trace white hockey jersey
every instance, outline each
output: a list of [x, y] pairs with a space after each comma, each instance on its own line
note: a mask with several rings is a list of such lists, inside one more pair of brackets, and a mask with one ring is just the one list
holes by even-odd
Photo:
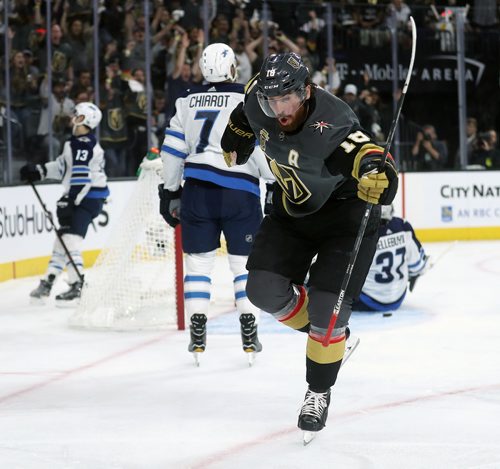
[[97, 141], [94, 134], [90, 133], [89, 134], [76, 137], [72, 136], [69, 140], [65, 142], [62, 153], [52, 162], [45, 163], [46, 175], [46, 179], [51, 179], [62, 180], [64, 188], [64, 195], [69, 195], [74, 201], [77, 206], [85, 197], [92, 198], [106, 198], [109, 194], [109, 190], [107, 186], [107, 179], [104, 169], [105, 162], [103, 149]]
[[379, 230], [380, 235], [375, 255], [360, 296], [360, 300], [374, 309], [381, 311], [395, 309], [399, 307], [406, 293], [409, 277], [421, 274], [425, 268], [427, 259], [423, 248], [418, 240], [410, 223], [398, 217], [394, 217], [386, 224], [381, 226]]
[[165, 132], [165, 136], [161, 149], [163, 165], [164, 188], [171, 191], [177, 190], [183, 178], [192, 178], [210, 182], [223, 187], [246, 191], [260, 197], [259, 177], [269, 181], [275, 180], [258, 145], [246, 164], [228, 168], [223, 158], [220, 142], [232, 111], [244, 98], [244, 88], [242, 84], [224, 83], [217, 83], [200, 86], [185, 97], [178, 98], [176, 102], [176, 112]]

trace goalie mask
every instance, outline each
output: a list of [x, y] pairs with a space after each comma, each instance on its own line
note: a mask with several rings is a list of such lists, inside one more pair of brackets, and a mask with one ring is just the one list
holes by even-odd
[[381, 205], [381, 220], [388, 222], [393, 218], [394, 212], [394, 208], [392, 204], [390, 205]]
[[98, 107], [94, 104], [89, 102], [85, 102], [75, 105], [74, 116], [72, 119], [73, 129], [73, 134], [75, 133], [75, 129], [79, 126], [84, 125], [91, 129], [95, 129], [99, 124], [102, 118], [102, 113]]
[[236, 79], [236, 59], [233, 50], [227, 45], [220, 43], [215, 43], [206, 47], [203, 51], [199, 64], [204, 78], [207, 82], [214, 83], [229, 81], [234, 82]]
[[308, 69], [298, 54], [291, 52], [286, 53], [274, 54], [266, 58], [260, 70], [257, 86], [257, 96], [259, 104], [263, 112], [269, 117], [278, 117], [286, 111], [287, 114], [294, 114], [304, 103], [308, 97], [306, 88], [310, 81]]

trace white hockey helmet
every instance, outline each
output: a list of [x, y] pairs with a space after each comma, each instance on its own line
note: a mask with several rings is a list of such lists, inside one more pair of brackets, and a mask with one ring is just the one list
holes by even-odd
[[206, 47], [201, 55], [199, 65], [205, 80], [211, 83], [216, 83], [229, 80], [233, 83], [236, 79], [236, 68], [237, 66], [234, 51], [228, 45], [221, 43], [213, 43]]
[[390, 205], [381, 205], [381, 219], [384, 220], [389, 221], [393, 218], [394, 212], [394, 208], [392, 204]]
[[76, 105], [75, 107], [73, 121], [73, 126], [76, 127], [81, 125], [85, 125], [91, 129], [95, 129], [99, 124], [102, 118], [102, 113], [98, 107], [94, 104], [90, 102], [84, 102]]

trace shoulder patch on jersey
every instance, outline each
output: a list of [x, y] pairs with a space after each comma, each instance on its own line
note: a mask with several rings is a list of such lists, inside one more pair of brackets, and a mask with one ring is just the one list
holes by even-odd
[[253, 88], [257, 83], [257, 79], [259, 75], [260, 74], [256, 74], [255, 76], [251, 78], [245, 86], [244, 90], [245, 94], [247, 94], [248, 95]]
[[314, 129], [314, 131], [315, 133], [318, 129], [321, 135], [322, 134], [324, 129], [332, 129], [333, 127], [333, 125], [324, 121], [317, 121], [307, 126]]

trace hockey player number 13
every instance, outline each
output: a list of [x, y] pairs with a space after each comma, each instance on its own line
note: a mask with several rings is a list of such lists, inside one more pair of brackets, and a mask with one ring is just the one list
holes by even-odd
[[86, 150], [78, 149], [76, 154], [75, 159], [77, 161], [86, 161], [88, 157], [88, 150]]

